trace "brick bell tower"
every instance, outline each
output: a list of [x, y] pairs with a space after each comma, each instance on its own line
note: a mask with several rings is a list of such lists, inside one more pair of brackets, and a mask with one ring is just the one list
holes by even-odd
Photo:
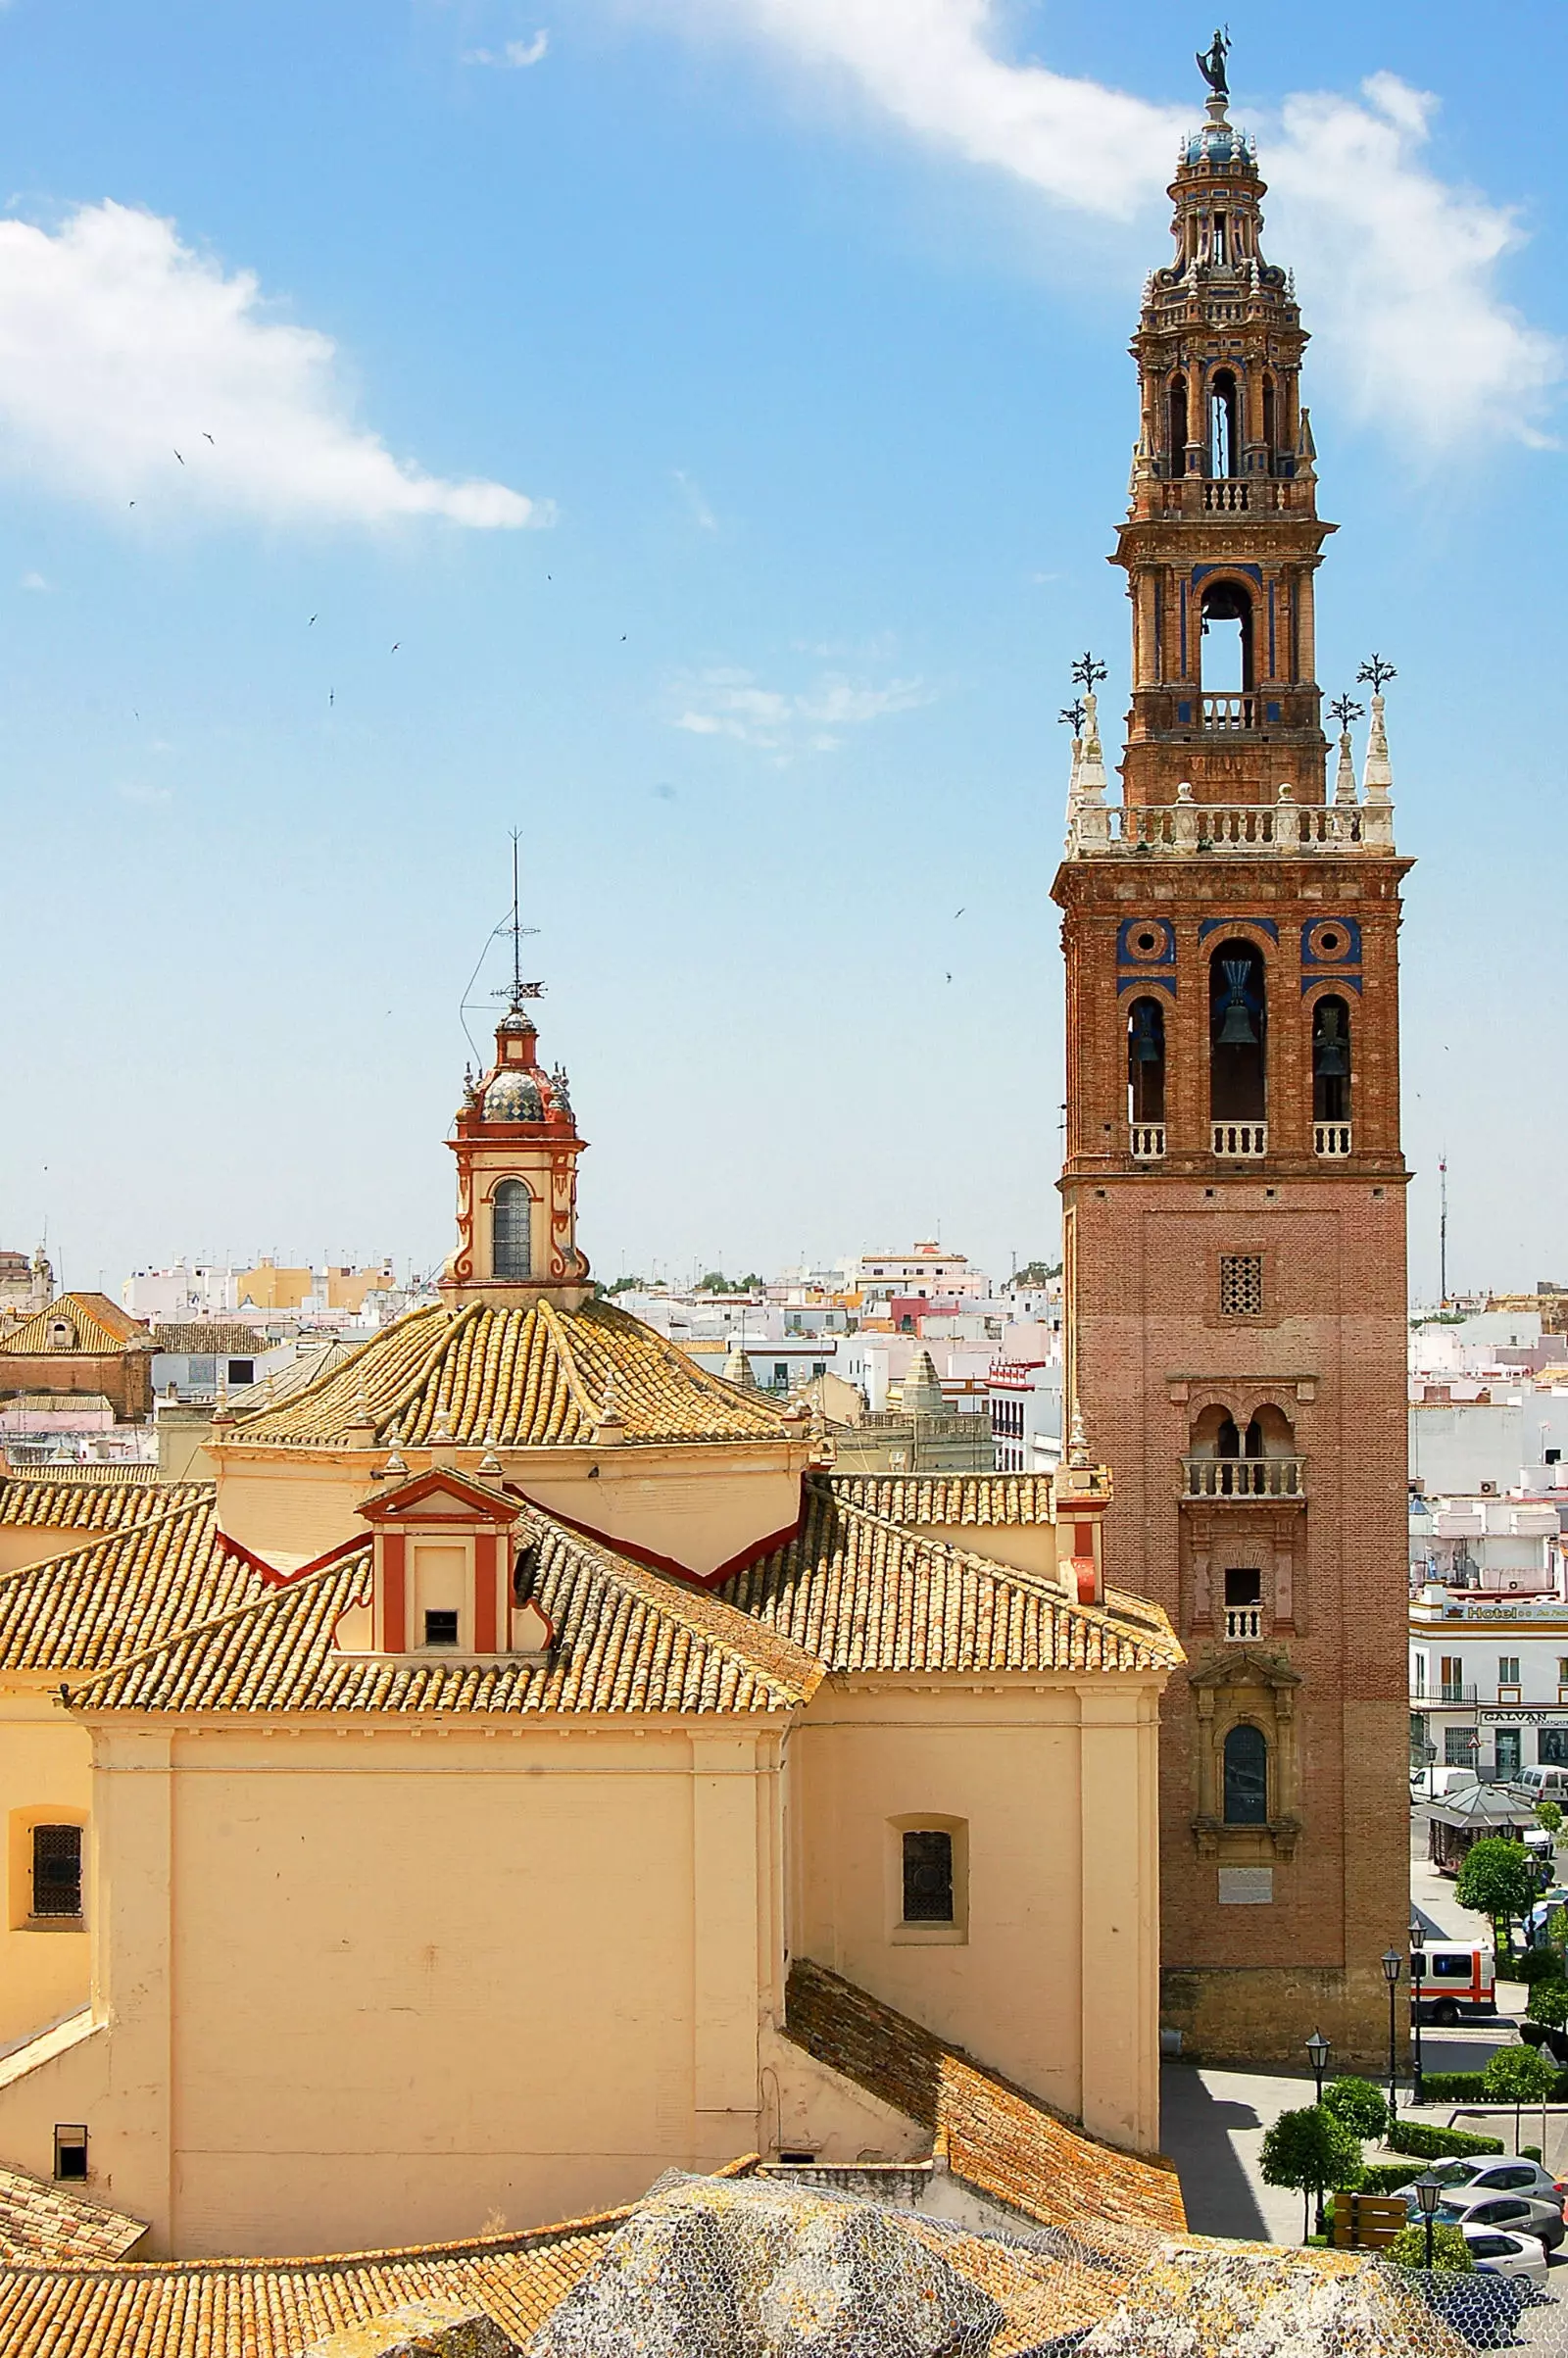
[[[1399, 1144], [1396, 959], [1400, 890], [1378, 659], [1363, 792], [1344, 733], [1331, 796], [1314, 662], [1313, 586], [1325, 537], [1299, 375], [1305, 337], [1288, 273], [1263, 260], [1256, 150], [1228, 121], [1223, 45], [1215, 42], [1206, 123], [1184, 142], [1173, 186], [1175, 260], [1149, 279], [1135, 341], [1142, 418], [1119, 551], [1132, 609], [1132, 693], [1119, 806], [1109, 805], [1093, 694], [1075, 745], [1066, 852], [1054, 883], [1066, 957], [1068, 1125], [1063, 1178], [1068, 1380], [1093, 1449], [1116, 1471], [1105, 1535], [1107, 1580], [1157, 1598], [1176, 1623], [1190, 1661], [1165, 1695], [1162, 1738], [1162, 2017], [1193, 2054], [1295, 2059], [1314, 2026], [1334, 2039], [1338, 2060], [1386, 2058], [1389, 2015], [1382, 1952], [1404, 1947], [1408, 1911], [1404, 1165]], [[1234, 668], [1213, 679], [1223, 642]]]

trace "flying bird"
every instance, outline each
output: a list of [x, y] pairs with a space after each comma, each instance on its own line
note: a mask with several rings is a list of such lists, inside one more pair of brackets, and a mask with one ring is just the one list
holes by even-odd
[[215, 438], [207, 430], [203, 429], [203, 436], [216, 448]]
[[400, 649], [401, 642], [394, 642], [390, 651], [391, 652], [396, 652]]
[[946, 977], [947, 982], [951, 984], [953, 977], [952, 972], [947, 972]]
[[621, 643], [626, 643], [627, 634], [621, 634]]
[[175, 449], [173, 453], [178, 463], [183, 467], [185, 463], [180, 453]]
[[309, 618], [308, 627], [313, 626], [318, 618], [318, 614], [314, 614]]
[[955, 912], [955, 920], [959, 917], [965, 912], [966, 905]]
[[335, 691], [329, 691], [329, 709], [335, 705]]

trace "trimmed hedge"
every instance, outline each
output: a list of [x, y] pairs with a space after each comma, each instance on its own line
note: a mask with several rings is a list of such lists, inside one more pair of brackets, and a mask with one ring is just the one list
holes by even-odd
[[1418, 2173], [1409, 2160], [1395, 2162], [1371, 2163], [1364, 2165], [1365, 2175], [1361, 2185], [1355, 2191], [1379, 2195], [1394, 2192], [1410, 2184]]
[[1502, 2140], [1489, 2136], [1452, 2129], [1444, 2129], [1400, 2119], [1391, 2125], [1384, 2141], [1394, 2150], [1427, 2159], [1459, 2158], [1483, 2154], [1500, 2154], [1505, 2150]]
[[[1500, 2101], [1485, 2088], [1484, 2072], [1423, 2072], [1423, 2093], [1429, 2101], [1460, 2104], [1489, 2103]], [[1556, 2087], [1547, 2099], [1548, 2103], [1568, 2100], [1568, 2072], [1560, 2071]]]

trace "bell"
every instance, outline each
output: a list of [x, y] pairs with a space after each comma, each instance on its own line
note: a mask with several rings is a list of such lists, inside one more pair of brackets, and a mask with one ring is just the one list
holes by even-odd
[[1133, 1059], [1140, 1064], [1154, 1064], [1162, 1061], [1162, 1048], [1155, 1034], [1153, 1009], [1145, 1003], [1137, 1009], [1134, 1020]]
[[1340, 1033], [1338, 1009], [1325, 1007], [1320, 1016], [1321, 1029], [1316, 1043], [1315, 1057], [1315, 1071], [1322, 1078], [1343, 1078], [1348, 1070], [1345, 1042]]
[[1217, 1045], [1255, 1045], [1258, 1037], [1247, 1004], [1246, 986], [1249, 970], [1247, 962], [1242, 960], [1224, 960], [1222, 968], [1230, 993], [1225, 1008]]

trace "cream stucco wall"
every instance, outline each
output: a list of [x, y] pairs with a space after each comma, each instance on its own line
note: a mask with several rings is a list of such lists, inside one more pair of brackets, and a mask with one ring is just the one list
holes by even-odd
[[[0, 1915], [0, 2055], [86, 2004], [90, 1978], [87, 1930], [60, 1925], [37, 1927], [30, 1923], [31, 1824], [38, 1822], [86, 1824], [90, 1805], [91, 1746], [86, 1730], [67, 1719], [41, 1680], [25, 1682], [14, 1677], [0, 1683], [0, 1868], [6, 1880]], [[93, 1899], [90, 1873], [84, 1877], [84, 1909], [90, 1922]]]
[[153, 2223], [152, 2251], [289, 2253], [471, 2235], [497, 2211], [514, 2226], [573, 2214], [639, 2192], [663, 2166], [709, 2167], [758, 2143], [760, 2026], [780, 2008], [778, 1735], [772, 1730], [700, 1721], [646, 1735], [611, 1725], [484, 1734], [466, 1724], [343, 1730], [236, 1724], [200, 1733], [152, 1721], [99, 1727], [94, 1797], [98, 1865], [93, 2008], [110, 2025], [106, 2057], [95, 2042], [0, 2086], [0, 2155], [48, 2176], [54, 2120], [88, 2120], [94, 2191]]
[[[1158, 1683], [1151, 1678], [1035, 1681], [1016, 1676], [976, 1685], [950, 1679], [824, 1681], [789, 1743], [791, 1948], [846, 1976], [1112, 2140], [1152, 2151], [1158, 2143], [1156, 1755]], [[901, 1832], [920, 1823], [954, 1831], [959, 1925], [901, 1927]]]

